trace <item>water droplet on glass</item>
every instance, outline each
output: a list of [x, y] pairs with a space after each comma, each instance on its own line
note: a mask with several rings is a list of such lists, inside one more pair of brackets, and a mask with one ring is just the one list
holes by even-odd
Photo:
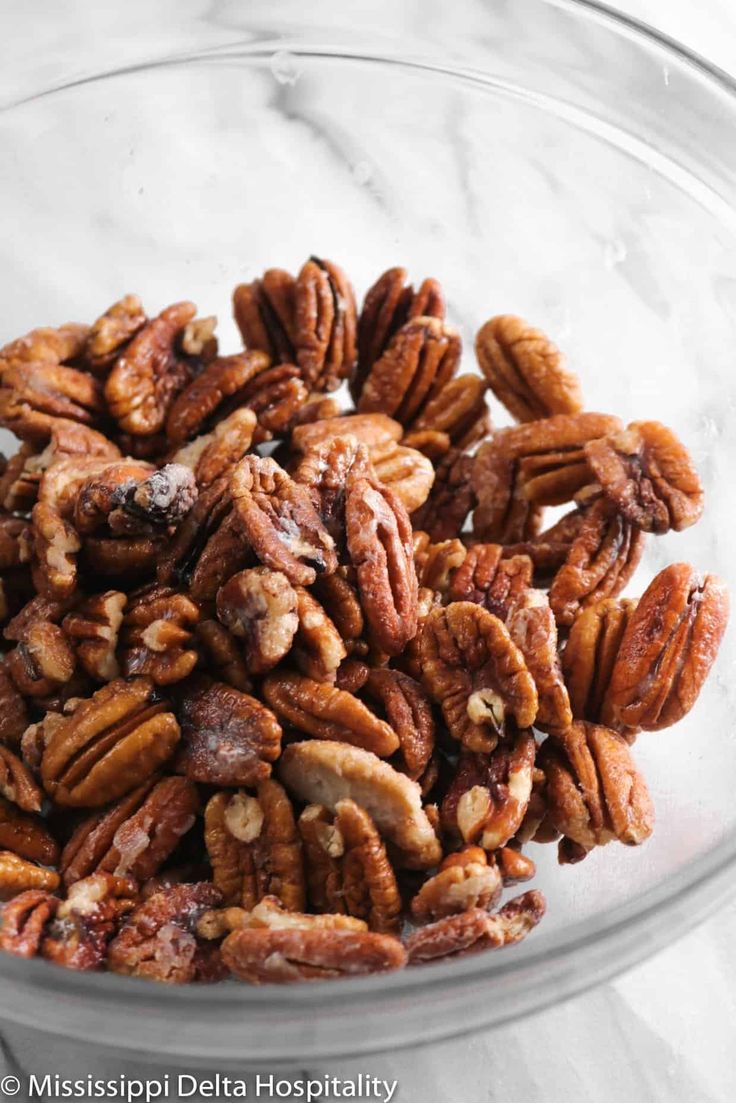
[[361, 160], [353, 166], [352, 173], [354, 179], [358, 185], [365, 185], [371, 180], [373, 173], [373, 168], [369, 162]]
[[625, 244], [619, 239], [613, 239], [606, 242], [604, 246], [604, 263], [606, 268], [610, 270], [625, 260], [627, 256], [627, 250]]
[[270, 60], [270, 67], [273, 75], [279, 83], [284, 84], [294, 85], [299, 78], [302, 72], [302, 68], [294, 55], [288, 51], [281, 50], [274, 53]]

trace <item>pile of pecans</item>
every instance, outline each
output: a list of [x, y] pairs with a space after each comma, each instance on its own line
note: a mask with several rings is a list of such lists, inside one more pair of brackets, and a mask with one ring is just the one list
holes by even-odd
[[[182, 301], [149, 319], [136, 295], [125, 296], [94, 323], [36, 330], [0, 349], [0, 422], [22, 441], [0, 475], [0, 613], [6, 647], [0, 668], [0, 948], [17, 955], [170, 982], [213, 981], [232, 974], [251, 983], [299, 981], [380, 972], [519, 942], [538, 922], [546, 908], [540, 891], [528, 891], [499, 906], [503, 889], [535, 875], [525, 843], [559, 841], [559, 861], [570, 864], [611, 841], [640, 845], [653, 830], [653, 804], [630, 751], [637, 733], [671, 726], [691, 709], [715, 658], [727, 619], [727, 593], [721, 580], [680, 562], [661, 571], [638, 602], [618, 596], [632, 577], [648, 535], [683, 529], [700, 519], [704, 493], [687, 450], [664, 425], [584, 411], [580, 386], [547, 336], [515, 316], [492, 317], [477, 334], [478, 372], [459, 374], [461, 337], [446, 321], [442, 290], [431, 278], [414, 291], [403, 268], [389, 269], [369, 291], [358, 315], [351, 285], [337, 265], [312, 257], [295, 277], [276, 268], [234, 291], [234, 312], [245, 350], [221, 357], [212, 319]], [[493, 430], [486, 398], [489, 388], [518, 424]], [[345, 411], [329, 393], [346, 380], [355, 408]], [[543, 509], [566, 503], [569, 512], [543, 530]]]

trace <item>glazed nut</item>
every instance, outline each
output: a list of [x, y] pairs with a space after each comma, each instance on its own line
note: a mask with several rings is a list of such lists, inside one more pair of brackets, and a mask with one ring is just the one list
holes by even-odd
[[476, 336], [476, 350], [479, 366], [495, 395], [518, 421], [524, 422], [544, 418], [556, 414], [574, 414], [582, 410], [583, 402], [579, 379], [565, 368], [561, 353], [545, 334], [520, 318], [512, 315], [500, 315], [492, 318], [483, 325]]
[[108, 873], [97, 873], [74, 884], [58, 907], [55, 918], [48, 927], [41, 946], [41, 955], [59, 965], [79, 971], [93, 971], [101, 967], [105, 962], [109, 942], [115, 934], [120, 919], [133, 908], [137, 891], [136, 883], [128, 878], [117, 877]]
[[334, 683], [338, 668], [347, 655], [346, 647], [336, 627], [322, 606], [309, 591], [301, 587], [296, 587], [298, 628], [295, 638], [293, 652], [293, 659], [299, 669], [308, 677], [319, 682]]
[[19, 858], [52, 866], [56, 864], [59, 854], [59, 848], [42, 816], [20, 810], [19, 806], [4, 797], [0, 797], [0, 849], [11, 851]]
[[37, 890], [52, 893], [58, 889], [60, 882], [59, 875], [52, 870], [36, 864], [23, 858], [12, 852], [0, 850], [0, 900], [9, 901], [28, 890]]
[[383, 933], [399, 933], [401, 926], [402, 901], [396, 876], [377, 828], [368, 812], [350, 799], [337, 801], [336, 808], [335, 825], [344, 844], [344, 853], [341, 860], [342, 889], [348, 914], [365, 920], [371, 930]]
[[13, 363], [2, 371], [0, 381], [0, 424], [22, 440], [45, 446], [58, 421], [64, 419], [93, 427], [99, 423], [103, 414], [104, 404], [100, 382], [87, 373], [74, 368], [48, 362]]
[[[611, 597], [586, 606], [576, 617], [571, 627], [562, 656], [562, 667], [574, 718], [600, 724], [603, 720], [603, 708], [615, 663], [625, 631], [637, 605], [636, 601]], [[606, 715], [608, 726], [617, 727], [611, 716]]]
[[124, 676], [148, 675], [156, 685], [169, 685], [181, 681], [191, 673], [198, 661], [198, 652], [194, 645], [193, 633], [200, 616], [199, 607], [186, 595], [164, 586], [152, 586], [132, 595], [127, 604], [120, 631], [119, 648], [120, 662]]
[[128, 682], [117, 680], [109, 683], [79, 705], [72, 716], [56, 729], [44, 752], [41, 767], [41, 777], [45, 789], [58, 805], [74, 807], [96, 807], [122, 796], [152, 775], [171, 755], [180, 737], [179, 725], [165, 703], [154, 701], [153, 684], [149, 678], [141, 677]]
[[440, 705], [451, 736], [468, 749], [487, 752], [492, 751], [503, 731], [507, 716], [512, 717], [520, 728], [530, 727], [536, 717], [538, 705], [537, 689], [521, 653], [501, 621], [479, 605], [468, 602], [454, 602], [446, 607], [432, 610], [424, 623], [420, 644], [424, 683], [429, 693]]
[[140, 298], [136, 295], [129, 294], [113, 304], [92, 325], [86, 337], [83, 354], [85, 363], [95, 374], [103, 374], [114, 362], [133, 337], [140, 331], [147, 321]]
[[30, 889], [21, 892], [3, 907], [0, 916], [0, 950], [24, 958], [31, 958], [38, 953], [47, 925], [53, 917], [59, 902], [57, 898], [40, 889]]
[[290, 652], [299, 623], [297, 608], [297, 594], [286, 575], [280, 571], [261, 566], [244, 570], [233, 575], [217, 593], [217, 615], [221, 622], [243, 643], [248, 669], [255, 674], [267, 672]]
[[[346, 433], [330, 437], [308, 447], [294, 474], [295, 481], [308, 488], [313, 503], [327, 530], [338, 545], [344, 541], [346, 495], [349, 488], [357, 478], [375, 478], [375, 472], [371, 463], [367, 446], [355, 436]], [[392, 440], [389, 447], [397, 447]]]
[[[466, 549], [462, 541], [457, 538], [444, 540], [439, 542], [432, 542], [426, 532], [414, 530], [414, 551], [415, 565], [420, 586], [425, 587], [444, 595], [451, 592], [450, 584], [457, 576], [459, 569], [465, 562], [467, 557], [475, 549]], [[454, 595], [455, 599], [464, 600], [465, 596]]]
[[32, 774], [25, 765], [8, 747], [0, 745], [0, 795], [23, 811], [33, 813], [41, 811], [43, 800], [43, 794]]
[[233, 296], [234, 317], [242, 336], [245, 347], [250, 350], [262, 350], [274, 363], [293, 362], [295, 358], [294, 338], [295, 334], [295, 278], [283, 269], [268, 269], [261, 279], [236, 286]]
[[357, 413], [348, 416], [330, 417], [299, 426], [292, 433], [292, 446], [301, 453], [306, 453], [315, 449], [336, 437], [354, 437], [359, 443], [366, 446], [370, 454], [383, 451], [400, 441], [403, 432], [401, 424], [384, 413], [375, 412], [366, 414]]
[[519, 942], [539, 923], [546, 909], [545, 899], [541, 892], [532, 890], [512, 899], [493, 915], [480, 908], [472, 908], [458, 915], [452, 915], [422, 928], [411, 935], [406, 944], [409, 965], [418, 964], [448, 957], [457, 957], [485, 950], [496, 949]]
[[312, 256], [301, 269], [294, 288], [294, 340], [296, 359], [307, 387], [316, 391], [334, 390], [352, 369], [356, 353], [356, 332], [357, 322], [354, 292], [343, 271], [335, 263]]
[[296, 929], [243, 929], [231, 933], [222, 944], [223, 961], [236, 977], [252, 984], [271, 983], [290, 983], [387, 972], [402, 968], [406, 961], [406, 952], [400, 941], [391, 935], [347, 930]]
[[37, 567], [34, 577], [37, 589], [47, 597], [61, 599], [69, 597], [77, 587], [77, 555], [81, 547], [80, 539], [72, 525], [63, 519], [53, 507], [43, 502], [37, 502], [32, 511], [32, 518], [34, 530], [34, 554]]
[[532, 584], [533, 566], [531, 559], [526, 555], [507, 556], [504, 547], [498, 544], [477, 543], [469, 547], [457, 567], [451, 574], [447, 592], [451, 601], [470, 601], [481, 605], [500, 619], [506, 622], [512, 610], [516, 607]]
[[172, 404], [166, 420], [166, 431], [167, 439], [171, 445], [179, 446], [213, 426], [219, 419], [237, 408], [248, 404], [243, 399], [243, 389], [270, 366], [270, 359], [262, 352], [254, 351], [226, 357], [219, 357], [207, 365], [181, 392]]
[[62, 628], [47, 621], [39, 621], [28, 628], [14, 650], [9, 653], [6, 660], [7, 669], [20, 692], [29, 697], [45, 697], [70, 680], [74, 672], [76, 661], [74, 652]]
[[489, 865], [484, 851], [477, 847], [469, 847], [463, 852], [451, 855], [443, 861], [439, 871], [435, 876], [427, 880], [411, 901], [411, 916], [417, 923], [428, 923], [475, 908], [489, 910], [498, 902], [502, 888], [502, 876], [496, 865]]
[[435, 725], [430, 699], [421, 684], [405, 673], [385, 668], [370, 668], [364, 683], [364, 691], [367, 696], [379, 703], [388, 723], [398, 737], [403, 769], [412, 780], [419, 780], [427, 769], [435, 746]]
[[121, 591], [109, 590], [90, 597], [75, 607], [74, 611], [65, 616], [62, 625], [64, 632], [72, 644], [78, 661], [87, 674], [98, 682], [107, 682], [119, 676], [120, 670], [116, 655], [118, 636], [123, 619], [123, 612], [128, 598]]
[[525, 882], [533, 878], [536, 872], [536, 866], [533, 860], [511, 846], [502, 847], [495, 852], [495, 861], [501, 875], [504, 886]]
[[172, 455], [172, 462], [191, 468], [199, 491], [212, 485], [216, 480], [229, 473], [250, 450], [256, 426], [256, 414], [248, 408], [236, 409], [229, 417], [217, 423], [211, 433], [204, 433], [180, 448]]
[[199, 622], [196, 628], [197, 640], [204, 660], [210, 671], [218, 680], [243, 692], [249, 692], [252, 688], [252, 682], [242, 655], [242, 650], [237, 639], [218, 621], [213, 619], [206, 619]]
[[345, 841], [336, 823], [334, 814], [320, 804], [309, 804], [301, 813], [297, 824], [303, 847], [306, 881], [308, 898], [313, 908], [320, 912], [328, 912], [334, 914], [346, 914], [347, 907], [343, 884], [342, 859], [345, 853]]
[[506, 621], [509, 634], [522, 653], [536, 685], [538, 696], [538, 710], [534, 725], [540, 730], [552, 734], [566, 730], [572, 722], [573, 715], [558, 653], [558, 634], [554, 615], [547, 595], [543, 590], [527, 589], [511, 609]]
[[412, 514], [412, 522], [415, 529], [425, 530], [433, 541], [438, 542], [459, 537], [468, 515], [476, 504], [476, 494], [470, 477], [475, 461], [473, 456], [459, 448], [450, 448], [436, 466], [434, 483], [426, 502]]
[[462, 449], [468, 448], [487, 435], [490, 429], [490, 413], [485, 403], [486, 383], [476, 375], [464, 374], [448, 380], [427, 403], [421, 413], [413, 422], [404, 440], [404, 444], [425, 451], [419, 443], [429, 444], [431, 440], [430, 434], [436, 434], [446, 438], [447, 446], [438, 450], [438, 455], [442, 455], [452, 446]]
[[90, 330], [88, 326], [75, 323], [67, 323], [56, 328], [44, 327], [35, 329], [0, 348], [0, 371], [4, 372], [11, 366], [33, 363], [60, 364], [75, 360], [82, 354]]

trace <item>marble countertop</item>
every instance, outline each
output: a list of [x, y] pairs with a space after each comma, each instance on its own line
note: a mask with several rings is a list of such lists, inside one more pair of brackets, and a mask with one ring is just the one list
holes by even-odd
[[[426, 1048], [311, 1069], [310, 1074], [352, 1078], [360, 1072], [399, 1082], [398, 1103], [505, 1101], [531, 1103], [722, 1103], [736, 1099], [736, 1057], [733, 1050], [736, 1021], [736, 953], [733, 936], [736, 920], [736, 901], [704, 924], [629, 973], [558, 1006], [502, 1028]], [[94, 45], [98, 68], [113, 59], [126, 60], [125, 47], [108, 35], [117, 3], [69, 0], [63, 14], [47, 0], [25, 0], [1, 5], [0, 37], [15, 48], [4, 51], [0, 93], [38, 81], [40, 72], [53, 84], [61, 50], [77, 50], [80, 57]], [[621, 0], [612, 6], [651, 24], [736, 75], [736, 6], [732, 0]], [[0, 1092], [3, 1076], [55, 1072], [63, 1076], [142, 1074], [135, 1064], [113, 1058], [92, 1058], [73, 1050], [65, 1043], [39, 1044], [20, 1029], [3, 1028], [0, 1038]], [[132, 0], [124, 6], [127, 26], [147, 23], [147, 0]], [[173, 15], [168, 43], [176, 42], [175, 2], [156, 0]]]

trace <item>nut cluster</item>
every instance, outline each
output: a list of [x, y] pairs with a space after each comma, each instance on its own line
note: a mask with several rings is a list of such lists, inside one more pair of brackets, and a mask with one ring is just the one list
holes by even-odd
[[[311, 257], [296, 276], [277, 268], [235, 289], [232, 303], [244, 350], [220, 356], [214, 318], [198, 318], [193, 303], [179, 302], [150, 318], [135, 295], [124, 296], [92, 324], [37, 329], [0, 349], [0, 423], [22, 442], [0, 471], [0, 791], [0, 949], [82, 970], [100, 969], [172, 983], [238, 978], [251, 983], [283, 983], [381, 972], [517, 943], [542, 919], [546, 902], [536, 889], [502, 902], [503, 890], [536, 874], [525, 844], [558, 841], [560, 863], [575, 862], [611, 840], [638, 846], [653, 830], [653, 805], [630, 748], [638, 733], [672, 725], [692, 708], [717, 653], [728, 615], [723, 582], [682, 562], [661, 570], [638, 602], [620, 596], [638, 564], [647, 535], [683, 529], [703, 512], [703, 489], [686, 449], [666, 426], [584, 411], [581, 387], [548, 337], [515, 316], [492, 317], [476, 335], [479, 372], [460, 373], [461, 346], [436, 279], [412, 287], [403, 268], [390, 269], [369, 289], [359, 314], [351, 284], [335, 263]], [[491, 428], [489, 389], [516, 422], [510, 428]], [[543, 510], [568, 503], [563, 519], [543, 530]], [[345, 381], [353, 408], [330, 396]]]

